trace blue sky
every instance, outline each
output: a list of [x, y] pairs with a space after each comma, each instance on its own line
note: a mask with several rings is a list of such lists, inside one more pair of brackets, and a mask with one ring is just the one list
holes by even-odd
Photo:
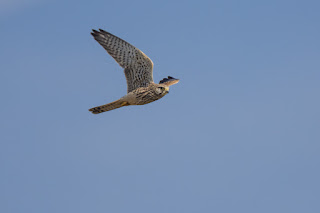
[[[124, 213], [130, 212], [149, 213], [177, 212], [192, 213], [196, 212], [295, 213], [320, 213], [320, 154], [320, 99], [320, 54], [319, 1], [272, 0], [268, 1], [138, 1], [39, 1], [6, 0], [0, 3], [1, 46], [0, 50], [1, 128], [0, 159], [0, 212], [9, 213], [101, 212]], [[126, 107], [94, 116], [86, 110], [92, 107], [113, 101], [126, 94], [126, 82], [122, 70], [117, 64], [91, 36], [90, 31], [99, 27], [128, 41], [146, 53], [154, 62], [154, 78], [156, 82], [169, 75], [180, 79], [180, 83], [171, 87], [170, 94], [158, 101], [144, 106]]]

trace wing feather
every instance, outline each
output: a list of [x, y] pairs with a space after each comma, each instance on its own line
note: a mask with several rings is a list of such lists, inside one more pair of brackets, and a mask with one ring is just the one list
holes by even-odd
[[153, 80], [153, 63], [151, 59], [147, 57], [144, 53], [137, 48], [125, 41], [114, 35], [103, 30], [99, 29], [99, 31], [93, 30], [92, 34], [95, 40], [110, 54], [121, 67], [123, 67], [127, 82], [127, 89], [128, 93], [135, 89], [148, 86]]

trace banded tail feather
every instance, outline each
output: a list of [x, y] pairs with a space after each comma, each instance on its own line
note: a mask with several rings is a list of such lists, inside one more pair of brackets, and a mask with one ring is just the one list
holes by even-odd
[[89, 109], [89, 111], [90, 111], [94, 114], [98, 114], [104, 112], [116, 109], [124, 106], [128, 106], [129, 105], [128, 102], [124, 101], [123, 101], [119, 99], [119, 100], [103, 105], [99, 106]]

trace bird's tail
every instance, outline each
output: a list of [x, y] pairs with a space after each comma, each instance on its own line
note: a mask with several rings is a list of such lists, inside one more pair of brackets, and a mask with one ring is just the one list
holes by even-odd
[[128, 106], [129, 105], [128, 102], [124, 101], [120, 99], [119, 100], [103, 105], [99, 106], [89, 109], [89, 111], [90, 111], [94, 114], [98, 114], [104, 112], [116, 109], [124, 106]]

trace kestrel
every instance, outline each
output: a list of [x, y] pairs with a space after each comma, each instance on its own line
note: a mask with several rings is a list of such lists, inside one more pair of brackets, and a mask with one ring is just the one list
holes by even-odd
[[89, 109], [93, 114], [97, 114], [119, 108], [124, 106], [135, 105], [142, 105], [150, 103], [163, 97], [169, 93], [169, 88], [170, 86], [179, 82], [179, 80], [169, 76], [160, 81], [159, 84], [154, 83], [153, 78], [153, 62], [142, 51], [125, 41], [103, 30], [99, 29], [99, 31], [93, 30], [92, 35], [97, 42], [107, 51], [124, 70], [127, 83], [127, 94], [121, 98], [113, 102]]

